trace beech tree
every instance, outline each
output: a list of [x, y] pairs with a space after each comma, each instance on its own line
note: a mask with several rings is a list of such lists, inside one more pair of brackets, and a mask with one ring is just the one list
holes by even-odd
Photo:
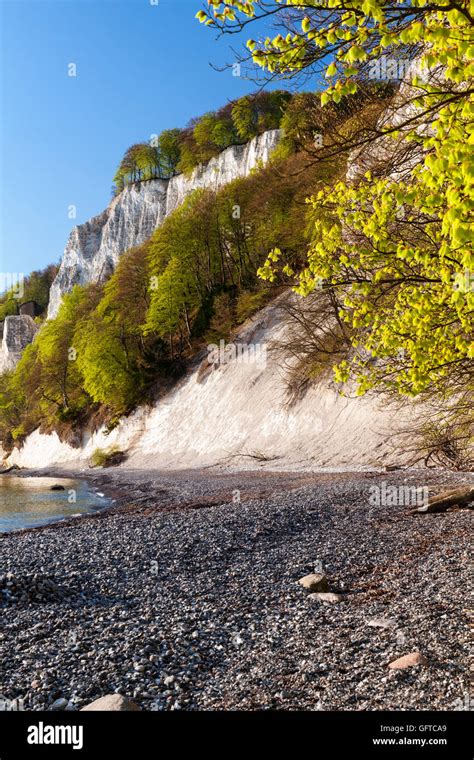
[[163, 168], [160, 157], [160, 151], [158, 147], [148, 143], [137, 143], [128, 148], [118, 168], [113, 180], [115, 188], [115, 192], [121, 192], [127, 184], [140, 181], [159, 178], [163, 176]]
[[169, 177], [176, 174], [181, 155], [180, 140], [181, 131], [178, 127], [171, 129], [165, 130], [158, 136], [158, 146], [160, 158], [160, 163], [164, 177]]
[[77, 358], [78, 354], [74, 339], [76, 324], [93, 308], [100, 296], [100, 289], [94, 286], [87, 289], [76, 286], [70, 293], [65, 295], [56, 318], [45, 323], [32, 344], [27, 346], [14, 372], [2, 377], [0, 384], [0, 426], [4, 435], [17, 439], [27, 434], [40, 425], [48, 427], [78, 419], [91, 400], [83, 388], [81, 375], [78, 369]]
[[436, 390], [442, 393], [457, 392], [468, 383], [472, 391], [473, 278], [472, 227], [473, 195], [472, 128], [474, 81], [474, 39], [472, 10], [467, 2], [412, 0], [404, 3], [376, 0], [332, 0], [327, 5], [315, 0], [267, 0], [227, 1], [209, 0], [209, 10], [197, 13], [201, 22], [218, 27], [224, 33], [249, 28], [255, 20], [267, 17], [281, 29], [273, 38], [247, 40], [247, 52], [256, 67], [273, 78], [323, 73], [327, 81], [320, 105], [339, 104], [373, 76], [385, 78], [387, 55], [407, 65], [394, 67], [400, 86], [389, 111], [371, 130], [361, 129], [321, 153], [325, 156], [368, 146], [377, 139], [376, 148], [368, 150], [372, 168], [310, 198], [308, 207], [312, 234], [305, 267], [297, 270], [283, 260], [280, 249], [274, 248], [260, 272], [261, 277], [274, 281], [281, 272], [294, 279], [296, 291], [305, 296], [321, 284], [338, 292], [341, 318], [352, 328], [353, 355], [336, 367], [336, 378], [343, 382], [355, 376], [361, 393], [377, 386], [411, 395]]
[[84, 389], [94, 402], [102, 403], [117, 414], [126, 412], [140, 399], [148, 384], [150, 364], [153, 357], [152, 347], [145, 343], [141, 326], [144, 322], [149, 305], [147, 249], [145, 245], [131, 250], [122, 256], [115, 272], [104, 287], [103, 296], [94, 310], [76, 324], [74, 334], [74, 343], [77, 348], [77, 365], [80, 372]]
[[243, 97], [236, 101], [232, 108], [232, 118], [239, 136], [242, 140], [247, 141], [266, 131], [279, 128], [286, 108], [292, 97], [290, 93], [285, 91], [262, 91], [250, 96]]

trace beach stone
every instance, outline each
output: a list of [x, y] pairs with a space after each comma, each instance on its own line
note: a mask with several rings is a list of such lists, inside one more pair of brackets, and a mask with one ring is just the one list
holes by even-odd
[[308, 598], [312, 601], [316, 602], [331, 603], [338, 603], [343, 601], [344, 597], [343, 595], [338, 594], [330, 592], [318, 592], [314, 593], [311, 593]]
[[403, 669], [417, 665], [427, 665], [427, 660], [420, 652], [416, 651], [399, 658], [391, 662], [388, 667], [391, 669]]
[[91, 703], [81, 708], [81, 711], [140, 711], [140, 708], [134, 702], [119, 694], [110, 694], [95, 700]]
[[64, 491], [65, 489], [66, 488], [62, 485], [58, 484], [55, 484], [50, 487], [51, 492], [52, 491]]
[[55, 700], [51, 706], [51, 710], [56, 711], [61, 711], [66, 709], [69, 703], [67, 699], [63, 698], [59, 698]]
[[389, 628], [396, 627], [397, 623], [395, 619], [389, 618], [380, 617], [378, 618], [373, 618], [367, 621], [367, 625], [371, 627], [388, 629]]
[[327, 579], [325, 575], [320, 573], [311, 573], [301, 578], [298, 582], [302, 586], [312, 592], [327, 592], [329, 588]]

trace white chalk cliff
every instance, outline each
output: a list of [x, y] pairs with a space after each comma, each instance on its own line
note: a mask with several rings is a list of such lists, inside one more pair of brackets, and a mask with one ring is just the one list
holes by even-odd
[[261, 164], [265, 164], [280, 138], [281, 130], [270, 130], [255, 138], [245, 145], [229, 147], [207, 163], [196, 168], [189, 176], [181, 174], [166, 180], [150, 180], [127, 186], [102, 213], [73, 229], [68, 240], [58, 273], [50, 291], [48, 318], [55, 318], [63, 295], [71, 290], [74, 285], [103, 281], [113, 272], [122, 253], [146, 241], [163, 221], [165, 217], [177, 208], [190, 193], [199, 188], [218, 189], [233, 180], [247, 175]]
[[[92, 434], [84, 432], [79, 449], [61, 441], [56, 433], [42, 435], [38, 430], [30, 435], [20, 449], [15, 449], [8, 459], [9, 464], [37, 468], [58, 464], [80, 469], [86, 467], [95, 449], [117, 447], [130, 455], [123, 467], [177, 469], [219, 465], [226, 467], [312, 470], [320, 467], [343, 468], [376, 467], [404, 461], [403, 453], [394, 451], [392, 436], [401, 422], [401, 413], [387, 409], [385, 402], [372, 398], [343, 398], [333, 381], [327, 379], [309, 388], [304, 396], [289, 405], [286, 386], [279, 362], [273, 350], [233, 359], [213, 369], [205, 356], [201, 365], [190, 372], [173, 391], [154, 405], [140, 407], [110, 432], [103, 428]], [[261, 311], [240, 330], [235, 340], [246, 346], [267, 347], [281, 336], [287, 325], [277, 302]]]
[[3, 336], [1, 340], [0, 351], [0, 374], [13, 370], [20, 358], [26, 346], [31, 343], [39, 327], [29, 315], [7, 316], [3, 326]]

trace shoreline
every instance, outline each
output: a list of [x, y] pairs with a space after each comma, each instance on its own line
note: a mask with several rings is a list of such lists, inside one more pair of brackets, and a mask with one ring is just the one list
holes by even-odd
[[[164, 504], [161, 510], [156, 504], [156, 498], [153, 489], [157, 479], [178, 480], [199, 477], [210, 478], [217, 481], [225, 481], [223, 488], [218, 490], [211, 500], [201, 506], [212, 506], [231, 501], [232, 493], [227, 483], [228, 479], [234, 480], [242, 475], [256, 483], [247, 485], [246, 495], [266, 494], [265, 482], [274, 479], [283, 486], [289, 481], [296, 487], [320, 480], [330, 479], [335, 476], [361, 477], [362, 478], [379, 475], [383, 470], [349, 470], [341, 472], [332, 468], [311, 471], [256, 469], [240, 469], [225, 471], [221, 467], [169, 470], [130, 469], [126, 467], [120, 467], [79, 469], [58, 466], [37, 469], [23, 468], [0, 474], [6, 477], [33, 478], [42, 477], [80, 480], [92, 488], [102, 491], [109, 503], [93, 511], [74, 518], [65, 517], [54, 519], [48, 524], [17, 529], [13, 531], [0, 532], [0, 536], [40, 530], [53, 527], [66, 527], [79, 521], [106, 517], [120, 511], [137, 511], [152, 507], [154, 511], [167, 511], [171, 508], [169, 503]], [[177, 505], [176, 509], [195, 509], [200, 505], [190, 498], [186, 503]], [[143, 494], [147, 489], [152, 492]]]
[[[335, 481], [345, 477], [362, 482], [385, 477], [398, 480], [404, 476], [407, 480], [415, 477], [436, 483], [440, 476], [455, 482], [474, 483], [474, 472], [458, 472], [445, 470], [441, 468], [420, 468], [412, 467], [348, 469], [332, 468], [321, 468], [314, 470], [273, 470], [265, 468], [238, 469], [226, 470], [219, 466], [203, 468], [173, 470], [153, 469], [130, 469], [125, 466], [79, 469], [69, 467], [54, 466], [38, 469], [23, 468], [1, 475], [25, 478], [43, 477], [80, 480], [93, 489], [102, 491], [108, 502], [94, 510], [74, 517], [61, 517], [43, 525], [21, 528], [0, 533], [0, 537], [57, 528], [67, 528], [84, 521], [102, 519], [122, 513], [136, 513], [145, 517], [152, 513], [161, 513], [232, 504], [232, 485], [242, 477], [247, 478], [244, 498], [266, 498], [272, 481], [286, 493], [296, 488], [313, 484]], [[183, 501], [180, 497], [179, 483], [198, 478], [213, 481], [212, 496], [201, 499], [189, 498]], [[165, 489], [156, 486], [160, 479], [168, 483], [178, 481], [177, 498], [170, 498]], [[156, 504], [157, 496], [163, 503]], [[220, 480], [225, 483], [220, 489]]]
[[[174, 509], [180, 510], [193, 509], [206, 506], [216, 506], [232, 502], [232, 489], [228, 484], [229, 480], [233, 482], [243, 477], [254, 483], [247, 482], [244, 497], [265, 497], [272, 479], [285, 491], [291, 491], [287, 484], [297, 487], [344, 478], [366, 481], [385, 476], [389, 478], [394, 476], [410, 478], [416, 476], [430, 480], [430, 476], [442, 474], [449, 476], [452, 471], [412, 467], [351, 469], [321, 468], [314, 470], [280, 470], [245, 468], [226, 471], [221, 467], [169, 470], [132, 469], [125, 467], [75, 469], [58, 465], [39, 469], [22, 468], [8, 473], [0, 473], [8, 477], [31, 478], [42, 477], [79, 480], [85, 483], [92, 489], [102, 491], [108, 502], [94, 510], [74, 517], [59, 517], [46, 524], [16, 529], [12, 531], [0, 532], [0, 537], [51, 528], [69, 527], [74, 524], [86, 520], [102, 519], [122, 512], [135, 512], [146, 515], [152, 512], [167, 512]], [[205, 500], [195, 500], [191, 498], [184, 502], [167, 498], [161, 506], [156, 504], [156, 483], [161, 479], [168, 481], [186, 481], [195, 478], [206, 478], [217, 483], [224, 480], [224, 487], [213, 488], [213, 496]], [[456, 473], [452, 472], [453, 476], [459, 476], [474, 482], [474, 472]], [[163, 500], [163, 489], [158, 489], [158, 495]]]
[[[42, 524], [16, 528], [5, 531], [0, 530], [0, 537], [19, 534], [32, 531], [38, 531], [51, 528], [62, 525], [70, 525], [77, 521], [87, 518], [93, 518], [102, 513], [115, 506], [116, 497], [106, 494], [104, 489], [103, 497], [105, 503], [97, 502], [92, 506], [89, 512], [77, 513], [73, 516], [67, 516], [67, 515], [51, 517], [49, 521]], [[97, 492], [101, 490], [100, 487], [92, 486], [90, 478], [79, 476], [76, 474], [65, 474], [53, 473], [49, 474], [49, 471], [33, 472], [20, 470], [9, 473], [1, 473], [0, 477], [8, 477], [25, 479], [44, 478], [48, 478], [52, 480], [58, 480], [79, 481], [87, 487], [88, 493], [92, 497], [101, 498], [102, 494], [98, 496]]]

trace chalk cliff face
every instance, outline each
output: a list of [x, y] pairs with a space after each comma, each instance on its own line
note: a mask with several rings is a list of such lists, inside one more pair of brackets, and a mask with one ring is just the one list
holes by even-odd
[[[407, 420], [413, 421], [416, 412], [408, 401], [404, 410], [388, 408], [385, 399], [342, 397], [334, 382], [322, 380], [308, 389], [305, 395], [289, 404], [284, 379], [272, 345], [284, 334], [286, 323], [278, 303], [274, 302], [257, 314], [234, 338], [238, 344], [263, 348], [263, 362], [231, 360], [212, 368], [204, 358], [202, 365], [187, 374], [171, 393], [152, 407], [142, 405], [110, 431], [103, 428], [91, 434], [83, 430], [79, 447], [73, 448], [55, 434], [32, 433], [20, 448], [11, 453], [7, 462], [27, 467], [41, 467], [62, 463], [80, 468], [86, 466], [94, 449], [116, 446], [130, 456], [124, 467], [173, 469], [215, 465], [230, 467], [268, 466], [272, 469], [359, 468], [407, 462], [409, 455], [398, 447], [394, 435]], [[114, 268], [121, 253], [145, 240], [170, 212], [178, 207], [189, 193], [198, 188], [218, 188], [232, 180], [246, 175], [261, 162], [265, 163], [280, 137], [280, 131], [268, 132], [246, 145], [229, 148], [188, 177], [181, 175], [166, 181], [151, 181], [125, 189], [101, 215], [78, 227], [72, 232], [59, 273], [51, 292], [50, 317], [56, 313], [62, 296], [76, 283], [98, 280]], [[351, 156], [348, 178], [352, 179], [384, 158], [380, 142]]]
[[207, 163], [196, 168], [190, 176], [178, 175], [170, 179], [167, 193], [166, 208], [166, 215], [175, 210], [192, 191], [202, 188], [218, 189], [235, 179], [249, 175], [252, 170], [266, 163], [280, 139], [283, 130], [272, 130], [264, 133], [244, 145], [229, 147]]
[[156, 180], [130, 186], [114, 199], [105, 211], [73, 229], [68, 240], [58, 273], [51, 287], [48, 311], [48, 318], [55, 318], [63, 295], [71, 290], [77, 284], [83, 285], [92, 282], [99, 282], [107, 278], [113, 271], [121, 254], [128, 249], [140, 244], [150, 237], [157, 225], [161, 222], [165, 215], [167, 182], [162, 180]]
[[5, 319], [0, 350], [0, 374], [12, 370], [16, 365], [21, 357], [23, 351], [28, 344], [31, 343], [38, 328], [32, 318], [26, 315], [9, 316]]
[[[211, 367], [207, 356], [203, 358], [202, 364], [186, 375], [171, 393], [151, 407], [143, 406], [124, 419], [110, 432], [103, 428], [93, 433], [83, 432], [80, 445], [76, 448], [60, 441], [56, 433], [42, 434], [37, 430], [28, 437], [20, 449], [14, 449], [7, 462], [24, 467], [38, 468], [61, 463], [76, 468], [86, 467], [95, 449], [116, 447], [129, 453], [125, 467], [138, 468], [181, 469], [212, 466], [307, 470], [320, 467], [351, 468], [377, 467], [405, 461], [408, 455], [396, 450], [392, 438], [404, 416], [401, 410], [388, 410], [386, 402], [372, 398], [343, 398], [332, 380], [322, 380], [290, 405], [280, 364], [270, 345], [286, 331], [285, 316], [275, 302], [266, 307], [241, 328], [233, 345], [255, 348]], [[405, 415], [413, 417], [408, 402]]]
[[255, 138], [245, 145], [230, 147], [204, 165], [198, 166], [190, 176], [178, 175], [168, 180], [151, 180], [129, 186], [120, 193], [102, 213], [73, 229], [66, 246], [59, 271], [50, 291], [48, 318], [56, 317], [63, 295], [71, 290], [75, 285], [101, 281], [113, 272], [122, 253], [146, 241], [163, 221], [165, 217], [177, 208], [190, 193], [199, 188], [218, 189], [234, 179], [248, 175], [256, 167], [267, 162], [270, 155], [280, 139], [281, 130], [271, 130]]

